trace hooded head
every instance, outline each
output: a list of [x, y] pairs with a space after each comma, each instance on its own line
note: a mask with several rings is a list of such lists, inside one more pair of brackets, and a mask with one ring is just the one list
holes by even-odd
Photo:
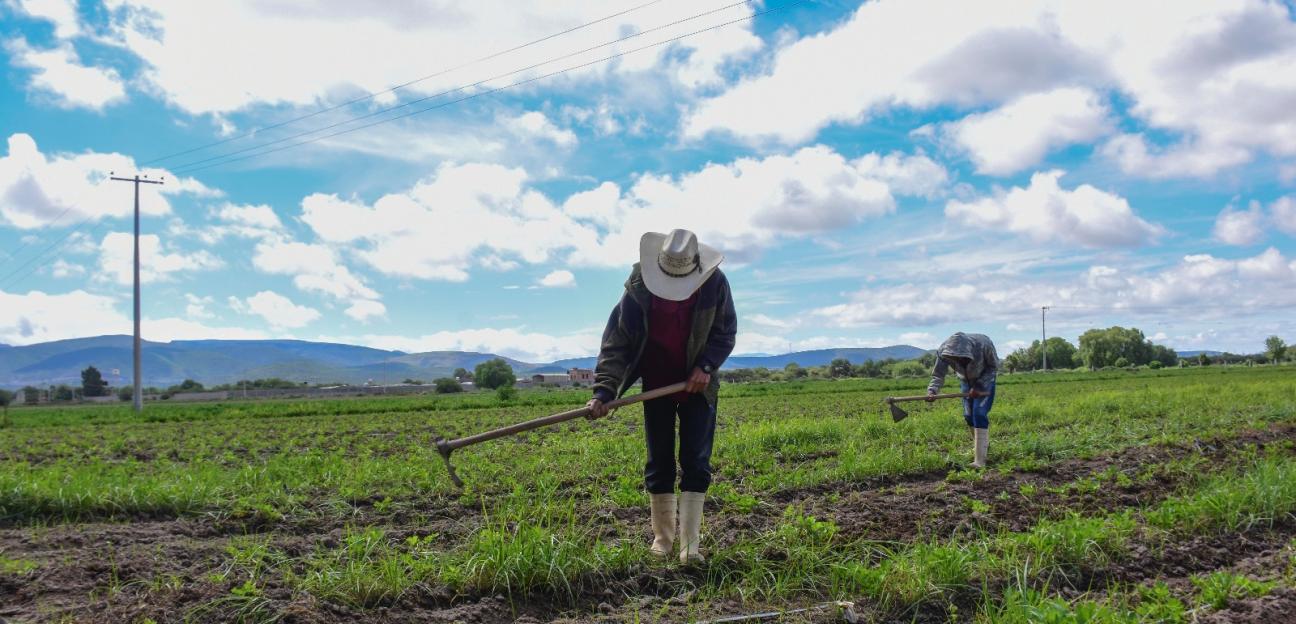
[[948, 338], [940, 347], [938, 351], [938, 356], [949, 363], [963, 366], [967, 366], [971, 361], [973, 354], [972, 342], [963, 332], [957, 332]]

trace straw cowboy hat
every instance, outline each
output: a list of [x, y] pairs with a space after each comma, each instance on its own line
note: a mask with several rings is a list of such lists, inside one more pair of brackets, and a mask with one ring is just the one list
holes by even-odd
[[652, 294], [663, 299], [674, 301], [682, 301], [689, 298], [706, 281], [725, 258], [718, 250], [699, 243], [693, 231], [676, 229], [667, 234], [647, 232], [640, 239], [640, 266], [644, 283]]

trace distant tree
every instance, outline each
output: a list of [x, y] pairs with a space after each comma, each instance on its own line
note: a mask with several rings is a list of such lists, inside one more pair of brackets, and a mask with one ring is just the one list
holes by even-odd
[[123, 402], [131, 401], [133, 397], [133, 386], [124, 386], [118, 389], [117, 394], [118, 399]]
[[1149, 368], [1154, 370], [1163, 368], [1162, 362], [1158, 360], [1152, 360], [1148, 365]]
[[835, 358], [829, 365], [829, 372], [832, 377], [850, 377], [853, 372], [853, 367], [849, 360], [844, 358]]
[[784, 368], [784, 373], [788, 379], [799, 379], [807, 376], [807, 371], [795, 362], [789, 362]]
[[8, 426], [10, 423], [8, 411], [8, 407], [15, 397], [14, 393], [0, 388], [0, 407], [3, 411], [3, 417], [0, 421], [0, 426]]
[[[303, 385], [293, 381], [280, 378], [263, 378], [252, 380], [240, 380], [233, 383], [223, 384], [206, 388], [208, 391], [236, 391], [266, 389], [295, 389]], [[320, 386], [335, 385], [346, 385], [341, 383], [321, 383]]]
[[1017, 349], [1002, 359], [1002, 366], [1008, 373], [1012, 373], [1020, 371], [1029, 370], [1029, 366], [1025, 364], [1026, 356], [1026, 349]]
[[475, 368], [473, 378], [477, 386], [488, 389], [495, 389], [506, 386], [512, 387], [516, 382], [516, 376], [511, 366], [501, 358], [495, 358], [478, 364]]
[[51, 396], [53, 401], [71, 401], [75, 399], [75, 393], [70, 386], [64, 384], [60, 384], [51, 389]]
[[108, 395], [107, 389], [108, 385], [104, 380], [99, 370], [92, 365], [81, 371], [82, 387], [82, 395], [86, 397], [96, 397]]
[[35, 405], [39, 403], [40, 389], [29, 385], [23, 387], [21, 390], [24, 397], [24, 403], [27, 405]]
[[927, 375], [930, 369], [917, 360], [897, 362], [891, 367], [892, 375], [897, 378], [916, 377], [923, 377]]
[[923, 354], [918, 360], [924, 367], [931, 368], [935, 366], [937, 357], [935, 351], [930, 351]]
[[878, 378], [883, 376], [885, 371], [880, 363], [874, 360], [866, 360], [856, 367], [854, 373], [856, 376], [868, 378]]
[[1152, 359], [1153, 346], [1140, 329], [1114, 326], [1104, 329], [1090, 329], [1080, 336], [1078, 354], [1085, 366], [1091, 369], [1097, 369], [1113, 365], [1117, 359], [1123, 357], [1132, 365], [1144, 365]]
[[463, 387], [455, 378], [439, 378], [434, 381], [435, 387], [435, 392], [439, 394], [456, 393], [463, 392]]
[[423, 381], [410, 378], [406, 378], [402, 383], [408, 385], [423, 385], [424, 383]]
[[1123, 356], [1118, 357], [1112, 365], [1118, 368], [1129, 368], [1130, 364], [1129, 360]]
[[1289, 361], [1296, 361], [1296, 345], [1288, 347], [1286, 351], [1286, 359]]
[[1048, 368], [1053, 369], [1067, 369], [1074, 368], [1078, 363], [1076, 359], [1077, 347], [1062, 337], [1050, 337], [1045, 341], [1044, 352], [1047, 358]]
[[[1076, 367], [1079, 363], [1077, 359], [1077, 347], [1064, 338], [1055, 336], [1047, 339], [1043, 348], [1047, 358], [1047, 365], [1050, 370], [1069, 369]], [[1043, 365], [1040, 340], [1035, 340], [1028, 347], [1016, 350], [1004, 359], [1004, 367], [1010, 371], [1030, 371], [1039, 370]]]
[[460, 367], [455, 369], [452, 376], [461, 381], [471, 381], [473, 378], [473, 374], [469, 371], [462, 367]]
[[1179, 360], [1178, 354], [1174, 349], [1161, 345], [1153, 344], [1151, 351], [1151, 360], [1147, 363], [1150, 365], [1154, 362], [1158, 363], [1163, 367], [1167, 367], [1176, 366]]
[[1284, 356], [1287, 350], [1287, 346], [1284, 340], [1276, 335], [1272, 335], [1265, 339], [1265, 354], [1272, 363], [1277, 364]]
[[185, 392], [200, 392], [204, 390], [203, 384], [191, 379], [185, 379], [181, 384], [175, 385], [167, 389], [167, 393], [170, 394]]
[[1197, 362], [1199, 366], [1208, 366], [1212, 363], [1208, 355], [1204, 353], [1199, 353], [1197, 356]]

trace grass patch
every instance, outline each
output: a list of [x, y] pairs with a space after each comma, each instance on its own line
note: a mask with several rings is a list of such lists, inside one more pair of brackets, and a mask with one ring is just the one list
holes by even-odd
[[1245, 576], [1226, 571], [1218, 571], [1207, 575], [1194, 577], [1192, 581], [1197, 590], [1197, 597], [1199, 603], [1217, 610], [1225, 608], [1234, 600], [1267, 596], [1278, 583], [1256, 581]]

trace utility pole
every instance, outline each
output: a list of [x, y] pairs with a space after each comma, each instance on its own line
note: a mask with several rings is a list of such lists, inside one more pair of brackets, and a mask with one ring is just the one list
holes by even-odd
[[1042, 366], [1042, 370], [1047, 371], [1046, 336], [1046, 326], [1045, 319], [1046, 311], [1051, 308], [1048, 306], [1041, 306], [1041, 346]]
[[134, 380], [133, 395], [133, 406], [136, 413], [141, 413], [143, 405], [142, 392], [141, 346], [140, 261], [140, 183], [163, 185], [162, 180], [150, 180], [143, 178], [137, 174], [131, 178], [114, 177], [110, 171], [110, 179], [116, 181], [133, 182], [134, 186], [134, 262], [133, 279], [134, 323], [133, 356]]

